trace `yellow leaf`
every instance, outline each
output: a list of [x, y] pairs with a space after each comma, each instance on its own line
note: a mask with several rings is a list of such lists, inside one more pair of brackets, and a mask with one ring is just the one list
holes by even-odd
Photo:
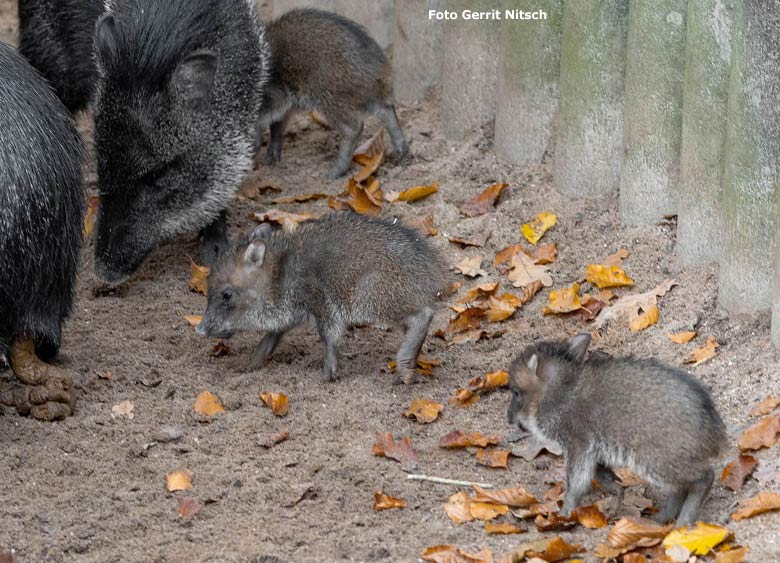
[[739, 500], [739, 509], [732, 514], [731, 518], [736, 521], [742, 520], [766, 512], [780, 509], [780, 494], [774, 492], [762, 491], [755, 496], [748, 499]]
[[634, 285], [634, 280], [627, 276], [623, 269], [617, 266], [607, 266], [599, 264], [592, 264], [587, 266], [587, 281], [595, 285], [600, 289], [615, 287], [624, 287]]
[[561, 314], [576, 311], [581, 308], [580, 298], [578, 293], [581, 286], [576, 282], [569, 287], [559, 290], [554, 290], [550, 292], [548, 305], [543, 310], [543, 314], [547, 315], [552, 314]]
[[630, 330], [633, 332], [637, 332], [645, 329], [657, 323], [659, 316], [659, 310], [656, 304], [651, 306], [651, 307], [634, 318], [630, 323]]
[[193, 488], [192, 483], [192, 472], [185, 470], [181, 470], [175, 471], [166, 474], [166, 487], [168, 492], [172, 492], [184, 490], [190, 490]]
[[454, 523], [459, 524], [474, 520], [469, 508], [471, 501], [466, 492], [461, 491], [450, 496], [447, 502], [444, 506], [445, 513]]
[[695, 527], [686, 527], [674, 530], [665, 537], [661, 545], [667, 549], [675, 546], [679, 546], [689, 549], [693, 554], [702, 555], [706, 555], [717, 545], [726, 539], [730, 533], [725, 527], [702, 522], [698, 522]]
[[225, 412], [224, 407], [218, 397], [208, 391], [203, 391], [197, 396], [193, 406], [193, 410], [198, 413], [205, 416], [213, 416], [216, 414]]
[[507, 514], [509, 510], [508, 505], [490, 503], [475, 501], [471, 501], [469, 504], [469, 510], [472, 517], [482, 521], [491, 520], [501, 515]]
[[438, 181], [434, 181], [434, 183], [430, 185], [420, 185], [409, 188], [399, 193], [392, 192], [387, 194], [386, 199], [391, 202], [401, 201], [410, 203], [418, 201], [438, 192], [439, 186]]
[[191, 290], [207, 296], [207, 279], [209, 272], [209, 268], [204, 266], [200, 266], [191, 261], [191, 276], [188, 285]]
[[197, 327], [200, 323], [202, 320], [202, 315], [186, 315], [184, 318], [191, 327]]
[[397, 508], [401, 509], [407, 507], [407, 501], [384, 494], [381, 490], [375, 491], [373, 510], [378, 511]]
[[284, 416], [288, 413], [289, 403], [288, 397], [281, 393], [265, 392], [260, 394], [261, 399], [272, 411], [275, 416]]
[[509, 523], [497, 523], [489, 521], [484, 522], [484, 529], [487, 534], [500, 534], [504, 535], [509, 534], [518, 534], [523, 532], [523, 529], [513, 524]]
[[404, 417], [410, 418], [414, 418], [421, 423], [431, 423], [437, 419], [444, 407], [442, 404], [430, 401], [425, 399], [415, 398], [412, 402], [410, 407], [403, 414]]
[[684, 363], [689, 363], [696, 366], [712, 358], [716, 355], [716, 350], [719, 346], [714, 337], [710, 336], [707, 340], [705, 345], [693, 351], [689, 357]]
[[557, 223], [557, 215], [546, 211], [537, 215], [537, 217], [530, 223], [522, 224], [521, 231], [524, 237], [532, 244], [536, 245], [545, 233]]
[[672, 342], [679, 344], [684, 344], [689, 342], [695, 338], [699, 334], [695, 331], [685, 331], [687, 332], [672, 333], [668, 333], [667, 336]]

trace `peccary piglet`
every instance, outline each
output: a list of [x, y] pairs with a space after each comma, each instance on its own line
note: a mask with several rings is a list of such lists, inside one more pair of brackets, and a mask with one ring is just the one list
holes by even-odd
[[285, 122], [294, 110], [318, 110], [340, 134], [339, 157], [328, 176], [334, 178], [344, 175], [350, 168], [354, 151], [363, 127], [363, 115], [374, 114], [386, 128], [391, 138], [394, 151], [399, 158], [407, 152], [407, 144], [398, 121], [391, 93], [391, 69], [380, 47], [359, 24], [342, 16], [314, 9], [294, 9], [268, 24], [268, 37], [271, 48], [271, 79], [265, 93], [260, 122], [260, 130], [270, 126], [270, 138], [265, 163], [272, 164], [280, 159]]
[[444, 286], [445, 270], [439, 257], [419, 233], [397, 223], [348, 213], [336, 213], [317, 221], [304, 223], [294, 232], [272, 231], [268, 225], [260, 225], [248, 238], [235, 244], [222, 256], [217, 268], [210, 273], [208, 283], [208, 307], [197, 330], [202, 334], [225, 339], [237, 331], [248, 330], [267, 331], [254, 354], [253, 361], [256, 368], [264, 364], [288, 330], [310, 321], [316, 325], [325, 348], [323, 375], [328, 380], [335, 379], [339, 344], [346, 331], [355, 325], [406, 326], [404, 341], [396, 354], [397, 370], [396, 382], [414, 383], [415, 365], [434, 313], [434, 305]]
[[508, 421], [529, 431], [542, 441], [555, 444], [563, 451], [566, 463], [567, 487], [562, 513], [568, 516], [588, 491], [594, 477], [607, 491], [617, 488], [610, 480], [612, 468], [627, 467], [652, 483], [672, 490], [663, 510], [655, 516], [662, 523], [676, 518], [679, 526], [692, 524], [713, 483], [712, 461], [719, 455], [727, 437], [724, 425], [709, 393], [700, 383], [681, 370], [650, 360], [627, 358], [594, 358], [584, 361], [591, 335], [580, 334], [567, 341], [546, 341], [527, 347], [510, 367], [510, 385], [513, 395], [508, 411]]
[[[19, 412], [50, 420], [69, 415], [72, 401], [69, 379], [56, 374], [56, 368], [42, 364], [39, 359], [51, 360], [60, 349], [62, 323], [71, 311], [82, 237], [85, 200], [81, 167], [83, 156], [82, 144], [71, 115], [37, 71], [11, 47], [0, 42], [0, 199], [0, 356], [9, 360], [23, 387], [0, 393], [0, 403], [15, 406]], [[15, 360], [24, 357], [23, 365]]]

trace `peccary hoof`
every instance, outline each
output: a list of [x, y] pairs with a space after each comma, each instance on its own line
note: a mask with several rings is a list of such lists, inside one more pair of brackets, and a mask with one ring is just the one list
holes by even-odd
[[54, 359], [58, 354], [60, 348], [60, 344], [59, 340], [55, 340], [47, 337], [40, 337], [35, 339], [35, 353], [37, 357], [45, 362], [48, 362]]

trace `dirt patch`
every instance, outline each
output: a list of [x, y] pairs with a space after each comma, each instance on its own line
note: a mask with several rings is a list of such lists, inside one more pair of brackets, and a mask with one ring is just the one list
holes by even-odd
[[[453, 525], [442, 509], [453, 487], [407, 480], [399, 464], [370, 453], [375, 431], [410, 437], [417, 452], [420, 473], [506, 485], [521, 483], [539, 495], [544, 492], [543, 469], [554, 461], [545, 455], [532, 463], [512, 457], [507, 471], [479, 467], [471, 453], [438, 449], [438, 439], [455, 428], [507, 435], [507, 392], [494, 392], [467, 409], [447, 406], [437, 422], [425, 426], [400, 416], [417, 395], [443, 403], [473, 376], [505, 368], [519, 349], [535, 339], [565, 337], [590, 328], [578, 320], [541, 316], [547, 289], [504, 325], [504, 336], [458, 347], [430, 337], [422, 353], [443, 362], [431, 378], [410, 388], [393, 386], [386, 366], [400, 342], [401, 333], [357, 328], [345, 339], [339, 381], [327, 384], [320, 380], [322, 349], [314, 329], [302, 329], [289, 334], [263, 371], [249, 371], [246, 366], [259, 335], [242, 335], [229, 342], [236, 354], [218, 358], [209, 356], [214, 343], [196, 334], [183, 318], [204, 310], [206, 298], [187, 290], [191, 257], [198, 257], [198, 245], [191, 236], [157, 250], [127, 285], [105, 292], [94, 276], [90, 244], [84, 250], [76, 311], [65, 327], [65, 340], [58, 364], [76, 375], [80, 400], [74, 417], [51, 425], [8, 413], [0, 418], [0, 522], [0, 550], [15, 549], [23, 561], [135, 562], [148, 561], [414, 561], [425, 546], [448, 543], [471, 549], [487, 545], [499, 556], [538, 532], [513, 537], [487, 536], [478, 524]], [[780, 387], [780, 358], [768, 343], [769, 315], [729, 316], [717, 308], [716, 267], [682, 269], [673, 256], [675, 224], [631, 228], [620, 225], [616, 198], [568, 201], [555, 192], [548, 164], [521, 169], [496, 161], [488, 133], [455, 145], [444, 138], [435, 103], [399, 109], [415, 157], [403, 167], [385, 163], [378, 174], [387, 192], [438, 180], [441, 192], [416, 204], [386, 206], [386, 213], [407, 222], [433, 211], [440, 235], [432, 241], [453, 264], [466, 256], [484, 255], [489, 280], [507, 281], [488, 263], [500, 248], [521, 241], [520, 226], [541, 211], [553, 210], [560, 222], [544, 239], [558, 244], [559, 258], [550, 268], [558, 288], [584, 276], [584, 267], [625, 246], [631, 253], [624, 266], [642, 291], [674, 277], [680, 284], [661, 300], [659, 325], [634, 335], [621, 323], [607, 326], [595, 347], [615, 355], [636, 354], [678, 364], [694, 345], [672, 345], [665, 333], [696, 324], [702, 336], [714, 335], [721, 344], [717, 357], [691, 371], [710, 387], [735, 440], [755, 403]], [[295, 121], [285, 140], [283, 161], [273, 169], [260, 166], [253, 176], [281, 187], [284, 195], [313, 192], [339, 193], [345, 183], [322, 181], [336, 153], [336, 135], [303, 117]], [[776, 532], [780, 516], [773, 514], [730, 525], [739, 543], [751, 546], [750, 561], [774, 561], [780, 554]], [[235, 201], [230, 210], [233, 235], [250, 227], [249, 213], [274, 207], [322, 214], [330, 212], [325, 201], [273, 206], [270, 194], [253, 201]], [[498, 181], [510, 183], [494, 213], [466, 220], [455, 206]], [[752, 480], [738, 496], [717, 484], [700, 517], [711, 522], [724, 522], [736, 499], [756, 494], [760, 487]], [[204, 388], [216, 393], [229, 409], [208, 425], [196, 419], [190, 407]], [[165, 473], [179, 469], [192, 471], [194, 488], [190, 493], [165, 493]], [[263, 391], [285, 392], [290, 398], [290, 413], [279, 420], [258, 399]], [[491, 230], [486, 248], [461, 250], [442, 235], [468, 235]], [[377, 489], [410, 502], [404, 510], [372, 512], [373, 494]], [[15, 2], [0, 0], [0, 32], [7, 41], [15, 31]], [[183, 522], [177, 512], [177, 497], [193, 497], [206, 504], [192, 522]], [[576, 530], [561, 535], [592, 550], [607, 532]], [[112, 415], [112, 406], [126, 400], [134, 403], [133, 418]], [[176, 441], [159, 441], [164, 426], [176, 426], [184, 434]], [[452, 313], [444, 307], [436, 313], [433, 329], [444, 327]], [[290, 439], [269, 448], [270, 437], [286, 428]], [[777, 447], [757, 456], [764, 462], [778, 459]], [[12, 379], [7, 370], [0, 372], [0, 383]]]

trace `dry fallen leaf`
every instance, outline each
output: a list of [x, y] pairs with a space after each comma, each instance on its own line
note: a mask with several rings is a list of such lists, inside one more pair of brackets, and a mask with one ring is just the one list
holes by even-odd
[[656, 304], [652, 304], [648, 309], [644, 310], [630, 322], [629, 329], [630, 327], [631, 332], [637, 332], [645, 329], [657, 323], [659, 316], [659, 310]]
[[469, 304], [473, 303], [476, 301], [485, 299], [493, 295], [499, 287], [499, 283], [495, 282], [481, 284], [467, 291], [456, 303]]
[[619, 249], [618, 251], [611, 255], [606, 258], [603, 262], [604, 265], [609, 266], [613, 266], [622, 267], [623, 260], [630, 255], [629, 251], [625, 249]]
[[747, 455], [740, 455], [737, 459], [729, 463], [724, 469], [720, 478], [722, 483], [728, 488], [733, 491], [737, 491], [741, 489], [747, 479], [755, 468], [758, 462], [755, 457]]
[[752, 517], [762, 513], [780, 509], [780, 494], [768, 491], [762, 491], [755, 496], [747, 499], [740, 500], [738, 509], [730, 516], [733, 520], [737, 521]]
[[493, 261], [494, 266], [500, 273], [505, 274], [512, 268], [511, 264], [512, 258], [516, 255], [521, 253], [526, 254], [521, 244], [513, 244], [503, 249], [496, 254]]
[[486, 230], [475, 235], [470, 238], [466, 238], [458, 236], [449, 236], [448, 241], [461, 247], [461, 248], [470, 247], [482, 247], [485, 245], [492, 235], [492, 231]]
[[766, 417], [753, 425], [745, 431], [738, 441], [739, 449], [742, 451], [756, 450], [772, 446], [776, 443], [778, 433], [780, 433], [780, 412], [778, 414]]
[[748, 547], [735, 547], [727, 550], [722, 550], [716, 554], [715, 563], [743, 563], [750, 550]]
[[513, 315], [524, 303], [521, 298], [516, 295], [509, 293], [505, 293], [499, 296], [491, 296], [488, 300], [489, 308], [486, 316], [488, 321], [494, 323], [504, 321]]
[[446, 334], [450, 335], [457, 334], [478, 329], [481, 327], [481, 320], [486, 317], [487, 310], [481, 308], [473, 307], [466, 309], [455, 316], [449, 323], [446, 330]]
[[210, 392], [208, 391], [202, 391], [196, 398], [193, 405], [193, 410], [197, 413], [204, 416], [213, 416], [216, 414], [225, 412], [224, 407], [219, 398]]
[[658, 544], [673, 529], [673, 525], [662, 526], [649, 519], [624, 517], [619, 520], [608, 533], [607, 538], [607, 543], [611, 548], [618, 549], [632, 550], [638, 547], [647, 547]]
[[468, 388], [474, 391], [485, 391], [501, 387], [504, 387], [508, 385], [509, 375], [507, 371], [500, 370], [500, 371], [488, 373], [483, 376], [477, 376], [471, 379], [468, 383]]
[[188, 285], [191, 290], [207, 296], [207, 279], [209, 272], [209, 268], [204, 266], [200, 266], [191, 261], [191, 276]]
[[473, 518], [482, 521], [491, 520], [499, 516], [507, 514], [509, 510], [508, 506], [502, 504], [488, 503], [477, 501], [472, 499], [469, 504], [470, 513]]
[[541, 245], [535, 249], [531, 255], [531, 258], [535, 264], [542, 265], [554, 263], [557, 258], [557, 247], [556, 243], [551, 243], [549, 244]]
[[322, 193], [310, 193], [306, 194], [301, 194], [285, 197], [277, 198], [271, 201], [276, 204], [284, 204], [301, 203], [309, 201], [314, 201], [322, 199], [326, 199], [329, 195]]
[[471, 499], [466, 492], [462, 491], [450, 496], [444, 507], [445, 512], [450, 519], [457, 524], [459, 524], [474, 520], [474, 517], [471, 515], [470, 508]]
[[189, 521], [199, 513], [202, 507], [196, 498], [178, 498], [178, 512], [180, 517], [186, 521]]
[[584, 552], [584, 546], [577, 544], [569, 544], [560, 537], [556, 537], [548, 541], [547, 545], [543, 551], [527, 551], [526, 556], [530, 558], [537, 557], [549, 563], [555, 563], [569, 559], [573, 554]]
[[484, 521], [484, 529], [487, 534], [498, 535], [505, 535], [522, 533], [527, 530], [510, 523], [498, 523], [490, 521]]
[[448, 545], [438, 545], [424, 549], [421, 555], [421, 559], [426, 562], [433, 563], [493, 563], [493, 558], [492, 553], [489, 548], [485, 547], [480, 551], [475, 553], [467, 552], [458, 548]]
[[192, 327], [197, 327], [200, 323], [202, 320], [202, 315], [187, 315], [184, 317], [187, 323]]
[[539, 214], [531, 223], [522, 224], [521, 231], [523, 235], [531, 244], [536, 245], [545, 233], [557, 223], [557, 215], [546, 211]]
[[288, 412], [289, 408], [289, 399], [284, 393], [264, 392], [260, 394], [260, 398], [266, 406], [268, 406], [272, 411], [274, 415], [281, 417], [285, 416]]
[[454, 406], [467, 407], [472, 405], [480, 400], [480, 396], [470, 389], [463, 389], [457, 388], [455, 392], [455, 396], [449, 399], [449, 403]]
[[544, 307], [543, 314], [547, 315], [552, 314], [562, 314], [580, 310], [581, 304], [579, 294], [579, 284], [575, 282], [569, 287], [558, 290], [552, 290], [549, 295], [549, 300], [548, 305]]
[[431, 423], [437, 419], [444, 407], [442, 404], [419, 398], [415, 398], [406, 412], [403, 413], [403, 416], [409, 418], [415, 418], [417, 422], [424, 423]]
[[468, 277], [486, 276], [487, 272], [480, 267], [483, 259], [482, 256], [465, 257], [462, 261], [454, 265], [454, 269], [459, 272]]
[[599, 264], [591, 264], [587, 266], [587, 281], [592, 284], [596, 285], [599, 289], [617, 287], [625, 287], [634, 285], [634, 280], [629, 277], [619, 266], [607, 266]]
[[716, 355], [716, 350], [719, 346], [714, 337], [710, 336], [707, 340], [705, 345], [691, 352], [690, 357], [683, 363], [689, 363], [696, 366], [712, 358]]
[[125, 417], [129, 419], [134, 419], [134, 405], [130, 400], [126, 400], [112, 406], [111, 413], [112, 418], [120, 417]]
[[296, 230], [301, 222], [315, 219], [315, 215], [305, 212], [298, 214], [273, 209], [262, 213], [253, 213], [253, 219], [259, 223], [275, 223], [280, 224], [285, 231], [290, 232]]
[[[441, 365], [441, 361], [434, 359], [418, 356], [415, 369], [420, 374], [429, 377], [433, 375], [433, 369]], [[397, 366], [395, 360], [391, 360], [387, 365], [392, 373], [395, 373]]]
[[716, 546], [726, 539], [731, 533], [724, 527], [702, 522], [698, 522], [694, 528], [693, 526], [680, 528], [672, 531], [663, 540], [662, 545], [667, 549], [677, 546], [681, 546], [687, 549], [692, 553], [698, 555], [706, 555]]
[[193, 489], [192, 482], [193, 473], [187, 470], [179, 470], [166, 474], [166, 487], [168, 492], [172, 492], [184, 490], [189, 490]]
[[556, 512], [552, 512], [545, 515], [540, 515], [535, 518], [534, 524], [538, 531], [542, 532], [561, 531], [573, 528], [577, 524], [576, 520], [570, 517], [568, 518], [561, 515]]
[[389, 458], [400, 462], [404, 464], [416, 461], [417, 457], [411, 445], [411, 439], [407, 437], [395, 441], [391, 433], [376, 432], [376, 442], [372, 446], [372, 453], [376, 456]]
[[527, 509], [523, 509], [513, 512], [514, 516], [521, 519], [534, 518], [540, 515], [546, 516], [559, 510], [559, 506], [557, 502], [553, 501], [550, 501], [545, 503], [534, 503], [529, 505]]
[[257, 181], [256, 178], [249, 177], [249, 179], [242, 184], [238, 192], [238, 197], [246, 199], [255, 200], [262, 194], [268, 191], [275, 192], [280, 192], [283, 190], [271, 182], [266, 180], [261, 181]]
[[99, 207], [99, 196], [91, 195], [87, 197], [87, 203], [86, 212], [84, 218], [83, 232], [85, 237], [90, 237], [93, 231], [96, 220]]
[[485, 214], [493, 209], [496, 202], [503, 190], [509, 186], [505, 183], [498, 183], [489, 187], [479, 194], [470, 200], [459, 205], [459, 209], [462, 214], [467, 217], [474, 217]]
[[373, 510], [378, 512], [379, 511], [398, 508], [401, 509], [407, 507], [407, 501], [401, 498], [397, 498], [384, 494], [380, 489], [374, 493], [374, 501]]
[[218, 358], [234, 354], [234, 350], [224, 343], [221, 339], [212, 349], [209, 354], [211, 357]]
[[608, 300], [603, 300], [597, 296], [595, 297], [589, 294], [585, 294], [580, 297], [580, 309], [574, 314], [580, 316], [585, 321], [591, 321], [596, 318], [596, 317], [602, 309], [609, 305]]
[[439, 231], [435, 226], [433, 212], [409, 222], [409, 226], [417, 230], [423, 234], [430, 237], [436, 236]]
[[667, 280], [655, 288], [647, 292], [639, 294], [627, 295], [622, 297], [608, 307], [605, 308], [600, 312], [595, 320], [595, 326], [600, 329], [606, 322], [616, 318], [627, 317], [630, 323], [638, 323], [645, 322], [650, 319], [643, 319], [643, 321], [636, 321], [640, 316], [640, 311], [648, 311], [657, 305], [657, 298], [663, 296], [678, 283], [674, 280]]
[[699, 334], [695, 331], [684, 331], [686, 332], [672, 333], [667, 334], [668, 339], [675, 343], [680, 344], [684, 344], [689, 342], [695, 338]]
[[479, 448], [476, 453], [476, 457], [478, 464], [493, 468], [499, 468], [508, 469], [508, 459], [510, 454], [510, 450], [488, 449]]
[[434, 181], [432, 185], [421, 185], [412, 187], [401, 192], [390, 192], [386, 194], [385, 199], [390, 202], [396, 202], [401, 201], [410, 203], [418, 201], [438, 192], [439, 186], [438, 181]]
[[572, 517], [574, 518], [583, 526], [590, 529], [599, 529], [607, 525], [608, 521], [606, 517], [597, 506], [593, 505], [588, 506], [581, 506], [572, 511]]
[[498, 444], [500, 440], [500, 436], [485, 436], [478, 432], [473, 432], [465, 433], [459, 430], [455, 430], [441, 438], [439, 442], [439, 447], [446, 448], [455, 448], [478, 447], [485, 448], [485, 447]]
[[380, 128], [377, 132], [357, 148], [353, 156], [358, 156], [359, 159], [366, 157], [370, 158], [376, 156], [377, 154], [386, 152], [386, 134], [384, 128]]
[[518, 508], [524, 508], [536, 503], [536, 499], [534, 495], [529, 492], [523, 487], [519, 485], [515, 487], [502, 489], [484, 489], [475, 484], [471, 484], [475, 492], [474, 500], [481, 502], [490, 502]]
[[549, 267], [542, 264], [534, 264], [533, 260], [524, 253], [520, 252], [513, 255], [510, 260], [511, 270], [508, 274], [508, 279], [512, 282], [514, 287], [528, 287], [536, 282], [540, 282], [544, 287], [548, 287], [552, 285], [553, 281], [549, 271]]
[[371, 177], [377, 170], [381, 164], [383, 159], [383, 153], [380, 152], [372, 156], [357, 154], [352, 158], [363, 167], [351, 178], [358, 183], [362, 183]]
[[364, 186], [358, 182], [354, 178], [350, 178], [348, 182], [347, 191], [343, 192], [335, 197], [332, 196], [328, 198], [328, 206], [337, 210], [343, 210], [348, 208], [357, 213], [369, 215], [377, 215], [381, 212], [382, 204], [382, 193], [380, 181], [369, 178], [368, 186]]
[[754, 417], [763, 416], [769, 414], [775, 410], [780, 404], [780, 397], [768, 396], [763, 400], [752, 410], [751, 409], [750, 415]]

